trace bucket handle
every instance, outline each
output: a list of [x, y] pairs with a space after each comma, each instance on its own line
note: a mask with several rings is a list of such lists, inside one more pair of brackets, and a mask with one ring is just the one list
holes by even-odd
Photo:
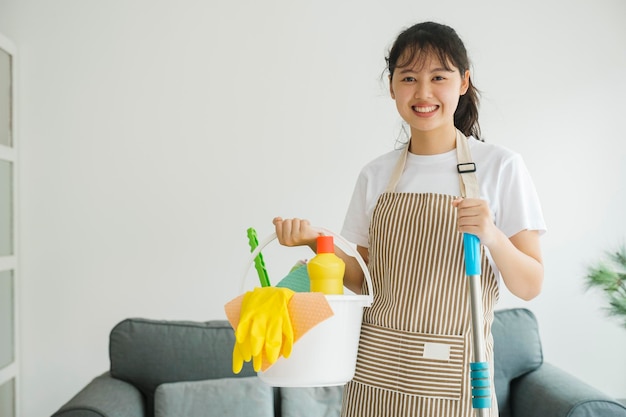
[[[355, 257], [364, 274], [364, 276], [368, 289], [368, 293], [366, 296], [370, 306], [373, 302], [373, 286], [370, 274], [366, 264], [359, 252], [344, 238], [340, 235], [335, 233], [330, 230], [324, 228], [316, 227], [316, 229], [324, 233], [324, 234], [333, 236], [336, 244], [341, 249], [346, 253]], [[259, 254], [266, 246], [277, 238], [275, 231], [259, 243], [259, 244], [251, 254], [246, 264], [245, 270], [243, 274], [242, 285], [242, 291], [245, 291], [245, 281], [251, 265]]]

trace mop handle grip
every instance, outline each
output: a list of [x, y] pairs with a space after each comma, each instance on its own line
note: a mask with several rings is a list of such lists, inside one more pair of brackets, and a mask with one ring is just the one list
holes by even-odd
[[491, 404], [492, 400], [491, 395], [491, 379], [489, 367], [489, 362], [471, 362], [470, 366], [472, 401], [472, 407], [475, 409], [486, 409], [491, 408]]
[[482, 332], [483, 327], [482, 294], [480, 279], [481, 269], [480, 242], [477, 236], [465, 233], [463, 237], [465, 258], [466, 274], [469, 279], [470, 288], [473, 342], [474, 354], [474, 361], [470, 363], [472, 396], [472, 408], [479, 410], [478, 415], [483, 416], [483, 410], [491, 408], [491, 381], [489, 368], [489, 364], [485, 359], [485, 343]]
[[472, 234], [464, 233], [463, 237], [464, 241], [465, 262], [466, 272], [466, 276], [473, 276], [481, 274], [480, 250], [480, 242], [477, 236]]

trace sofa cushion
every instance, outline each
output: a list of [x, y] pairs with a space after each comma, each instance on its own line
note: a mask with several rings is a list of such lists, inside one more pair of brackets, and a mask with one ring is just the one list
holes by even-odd
[[256, 376], [249, 362], [237, 376], [232, 371], [232, 351], [234, 344], [234, 331], [226, 320], [217, 320], [208, 322], [164, 321], [134, 318], [124, 320], [115, 326], [111, 332], [109, 349], [111, 365], [110, 372], [113, 377], [132, 383], [145, 395], [148, 415], [152, 415], [154, 391], [160, 385], [164, 383], [235, 377]]
[[257, 377], [248, 377], [246, 378], [227, 378], [189, 382], [166, 383], [159, 386], [155, 392], [155, 417], [212, 417], [235, 416], [258, 417], [274, 417], [273, 402], [273, 389], [264, 383]]
[[343, 391], [344, 386], [333, 386], [329, 387], [293, 388], [280, 388], [281, 398], [282, 417], [300, 417], [304, 415], [308, 417], [339, 417], [341, 412]]
[[496, 311], [492, 328], [492, 333], [494, 340], [494, 365], [495, 389], [500, 411], [503, 416], [509, 415], [510, 407], [509, 400], [510, 384], [512, 380], [538, 368], [543, 362], [543, 356], [536, 318], [532, 312], [524, 308], [513, 308]]

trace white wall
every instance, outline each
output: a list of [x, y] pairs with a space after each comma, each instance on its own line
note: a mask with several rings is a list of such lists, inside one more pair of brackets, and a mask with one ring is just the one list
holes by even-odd
[[[620, 0], [574, 1], [455, 1], [421, 2], [404, 0], [296, 2], [285, 0], [223, 2], [192, 0], [170, 1], [0, 0], [0, 32], [15, 41], [20, 55], [19, 128], [21, 147], [21, 308], [22, 416], [50, 415], [91, 379], [108, 368], [108, 332], [120, 320], [129, 316], [199, 320], [224, 318], [222, 306], [239, 293], [248, 250], [245, 229], [253, 225], [262, 237], [272, 232], [271, 220], [275, 215], [307, 217], [316, 224], [339, 230], [359, 167], [375, 156], [392, 148], [400, 122], [380, 76], [384, 68], [384, 54], [401, 27], [431, 18], [454, 26], [465, 41], [474, 62], [475, 79], [484, 96], [481, 121], [487, 141], [502, 144], [522, 153], [536, 182], [550, 231], [543, 239], [546, 279], [543, 295], [527, 304], [504, 293], [500, 307], [527, 306], [538, 315], [546, 359], [615, 397], [626, 397], [626, 330], [604, 314], [602, 294], [584, 291], [582, 279], [587, 264], [626, 239], [626, 164], [623, 98], [626, 94], [626, 3]], [[272, 276], [277, 279], [300, 254], [284, 248], [272, 248], [265, 255]]]

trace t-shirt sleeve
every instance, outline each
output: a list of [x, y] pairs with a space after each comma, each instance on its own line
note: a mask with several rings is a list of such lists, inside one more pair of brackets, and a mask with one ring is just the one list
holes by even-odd
[[347, 210], [342, 229], [341, 234], [344, 238], [357, 245], [365, 247], [369, 247], [369, 241], [368, 236], [370, 219], [367, 213], [367, 198], [368, 182], [364, 170], [358, 176], [351, 200]]
[[546, 227], [539, 198], [532, 178], [521, 156], [516, 154], [503, 166], [500, 174], [499, 210], [495, 220], [497, 225], [508, 238], [524, 230], [535, 230], [542, 234], [546, 232]]

